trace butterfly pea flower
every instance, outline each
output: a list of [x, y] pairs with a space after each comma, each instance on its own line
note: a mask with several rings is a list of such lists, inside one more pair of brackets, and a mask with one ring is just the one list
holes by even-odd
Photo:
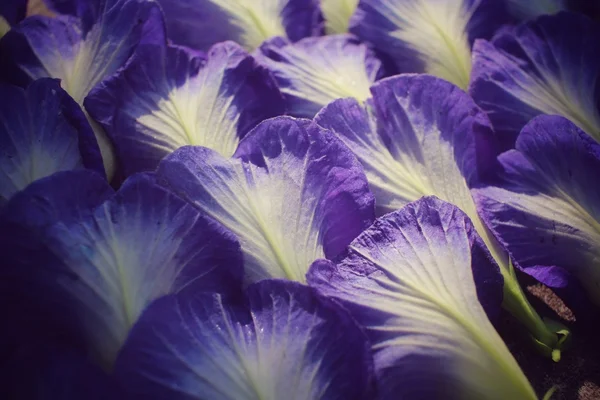
[[600, 306], [600, 191], [597, 184], [597, 173], [600, 169], [600, 145], [570, 121], [560, 116], [538, 116], [525, 126], [517, 138], [515, 149], [507, 151], [498, 157], [501, 167], [501, 180], [498, 185], [475, 190], [475, 197], [485, 218], [518, 263], [526, 272], [549, 286], [562, 286], [565, 272], [579, 280], [594, 303]]
[[271, 70], [285, 98], [289, 114], [296, 117], [312, 118], [325, 105], [338, 98], [351, 97], [363, 101], [370, 97], [369, 89], [372, 83], [383, 76], [382, 63], [366, 45], [360, 43], [355, 37], [347, 35], [327, 36], [306, 38], [294, 43], [280, 37], [268, 41], [260, 47], [259, 61]]
[[321, 0], [321, 8], [323, 16], [325, 20], [325, 30], [327, 34], [340, 34], [348, 32], [350, 20], [356, 9], [359, 2], [359, 0]]
[[[39, 185], [34, 184], [18, 194], [7, 205], [4, 219], [15, 225], [30, 228], [32, 237], [38, 237], [47, 250], [31, 257], [28, 263], [17, 265], [12, 272], [3, 271], [14, 283], [17, 292], [30, 294], [30, 309], [46, 312], [38, 316], [29, 314], [30, 324], [49, 319], [53, 328], [63, 330], [73, 343], [105, 370], [110, 371], [118, 353], [129, 332], [147, 305], [157, 298], [170, 293], [201, 292], [214, 292], [229, 296], [241, 291], [242, 274], [242, 257], [238, 242], [231, 233], [211, 219], [200, 214], [195, 208], [155, 183], [155, 178], [149, 174], [138, 174], [127, 179], [117, 193], [92, 171], [71, 171], [52, 175]], [[91, 197], [89, 193], [99, 193], [100, 201]], [[85, 191], [70, 187], [77, 184]]]
[[336, 133], [340, 139], [350, 147], [364, 167], [371, 189], [375, 196], [378, 217], [398, 209], [424, 196], [433, 195], [458, 207], [469, 216], [504, 277], [504, 307], [529, 329], [535, 343], [545, 353], [558, 360], [560, 355], [561, 338], [554, 331], [554, 324], [544, 322], [528, 302], [516, 278], [508, 255], [481, 218], [470, 190], [495, 168], [495, 140], [488, 118], [466, 93], [450, 83], [434, 76], [406, 74], [378, 81], [371, 89], [372, 98], [362, 105], [353, 99], [339, 99], [325, 107], [314, 119], [318, 124]]
[[277, 117], [261, 123], [242, 140], [233, 158], [227, 159], [209, 148], [189, 146], [182, 147], [162, 160], [157, 170], [158, 180], [204, 213], [223, 224], [239, 238], [244, 255], [245, 285], [268, 278], [279, 278], [304, 282], [307, 270], [314, 259], [335, 257], [364, 229], [374, 220], [374, 201], [361, 165], [351, 151], [332, 133], [307, 120], [284, 117]]
[[84, 115], [80, 108], [61, 87], [58, 79], [42, 78], [32, 83], [25, 89], [0, 82], [0, 204], [5, 203], [16, 193], [22, 190], [35, 181], [60, 171], [87, 168], [103, 174], [104, 170], [99, 149], [93, 133], [85, 121]]
[[476, 399], [480, 400], [537, 399], [535, 392], [489, 320], [498, 314], [502, 300], [502, 276], [468, 216], [457, 208], [434, 197], [424, 197], [399, 210], [382, 216], [350, 244], [345, 255], [336, 261], [320, 260], [314, 263], [308, 274], [308, 282], [320, 292], [342, 302], [359, 324], [364, 327], [371, 344], [380, 399]]
[[3, 0], [0, 4], [0, 38], [10, 30], [12, 25], [16, 24], [26, 16], [27, 6], [27, 0]]
[[143, 44], [139, 46], [125, 68], [99, 85], [87, 98], [85, 104], [93, 118], [101, 124], [112, 140], [123, 172], [127, 176], [140, 171], [153, 171], [164, 156], [185, 145], [200, 145], [211, 148], [226, 157], [232, 156], [240, 140], [257, 124], [267, 118], [283, 114], [285, 109], [282, 97], [271, 75], [264, 67], [257, 65], [253, 57], [232, 41], [214, 45], [207, 54], [182, 47], [162, 44]]
[[600, 45], [596, 39], [600, 34], [600, 25], [583, 15], [563, 12], [552, 16], [544, 16], [516, 27], [506, 28], [498, 32], [490, 42], [482, 40], [475, 42], [473, 54], [473, 73], [469, 91], [475, 101], [489, 116], [505, 151], [512, 148], [521, 129], [534, 117], [541, 114], [560, 115], [568, 118], [596, 140], [600, 142], [600, 105], [597, 94], [600, 89], [599, 73], [600, 69]]
[[241, 300], [228, 300], [217, 294], [206, 294], [194, 296], [169, 295], [156, 301], [146, 310], [133, 330], [116, 362], [114, 374], [130, 392], [133, 398], [174, 400], [196, 398], [220, 400], [261, 399], [323, 400], [332, 399], [358, 400], [372, 398], [372, 358], [363, 332], [339, 305], [315, 293], [313, 289], [295, 282], [278, 280], [266, 280], [249, 286]]
[[[154, 41], [163, 36], [160, 10], [155, 2], [147, 0], [81, 0], [73, 2], [77, 15], [60, 15], [56, 17], [32, 16], [24, 20], [3, 37], [0, 43], [0, 73], [7, 81], [24, 87], [35, 79], [46, 77], [61, 79], [61, 85], [78, 104], [82, 105], [90, 90], [103, 80], [113, 74], [124, 65], [140, 41]], [[111, 178], [114, 172], [115, 163], [112, 145], [100, 127], [90, 119], [101, 150], [107, 174]]]
[[164, 13], [169, 39], [175, 43], [196, 49], [206, 51], [216, 43], [230, 40], [238, 43], [246, 49], [251, 51], [259, 47], [261, 43], [270, 38], [277, 36], [283, 36], [295, 41], [308, 36], [318, 35], [322, 33], [322, 19], [318, 0], [158, 0]]
[[503, 0], [486, 0], [478, 1], [456, 0], [361, 0], [351, 22], [350, 32], [369, 43], [376, 49], [391, 58], [399, 73], [426, 73], [440, 77], [449, 81], [464, 89], [468, 87], [471, 68], [471, 46], [476, 38], [487, 38], [507, 20]]

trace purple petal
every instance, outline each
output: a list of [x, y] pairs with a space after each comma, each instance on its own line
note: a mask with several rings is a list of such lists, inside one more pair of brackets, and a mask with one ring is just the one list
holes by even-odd
[[272, 71], [286, 100], [291, 116], [312, 118], [325, 105], [338, 98], [353, 97], [362, 102], [370, 97], [369, 86], [383, 75], [381, 62], [367, 46], [359, 43], [357, 39], [349, 35], [338, 35], [334, 36], [312, 37], [293, 43], [279, 37], [264, 43], [260, 48], [261, 56], [260, 61]]
[[60, 171], [79, 169], [86, 167], [103, 174], [104, 169], [97, 143], [89, 126], [80, 126], [75, 118], [84, 116], [79, 107], [60, 87], [60, 83], [56, 80], [45, 78], [34, 82], [25, 90], [11, 85], [0, 84], [0, 169], [0, 204], [36, 180]]
[[154, 170], [162, 158], [183, 145], [201, 145], [211, 148], [228, 157], [233, 154], [240, 140], [257, 124], [267, 118], [283, 114], [284, 108], [282, 99], [273, 79], [264, 67], [258, 66], [250, 55], [232, 41], [214, 45], [206, 55], [182, 47], [154, 45], [140, 46], [125, 69], [119, 72], [115, 77], [104, 82], [87, 97], [85, 104], [91, 115], [102, 124], [114, 143], [125, 175], [141, 171]]
[[322, 19], [317, 0], [291, 0], [269, 1], [261, 0], [249, 2], [242, 2], [235, 0], [158, 0], [164, 13], [169, 37], [175, 43], [206, 51], [216, 43], [230, 40], [239, 43], [248, 50], [254, 50], [264, 41], [272, 37], [279, 36], [288, 37], [291, 41], [296, 41], [307, 36], [322, 34]]
[[518, 365], [486, 316], [486, 312], [498, 313], [502, 299], [502, 278], [467, 216], [457, 208], [434, 197], [425, 197], [399, 210], [381, 217], [349, 246], [347, 254], [337, 262], [317, 261], [308, 273], [308, 283], [324, 294], [342, 301], [360, 325], [365, 327], [374, 353], [375, 367], [381, 399], [432, 399], [439, 398], [462, 399], [468, 398], [489, 399], [536, 399], [535, 393], [520, 370]]
[[[162, 24], [162, 16], [156, 3], [148, 0], [99, 0], [91, 2], [79, 2], [77, 9], [78, 17], [70, 16], [47, 17], [33, 16], [26, 19], [4, 36], [0, 42], [0, 74], [10, 83], [25, 86], [35, 79], [46, 77], [61, 79], [61, 86], [81, 105], [89, 92], [100, 82], [113, 74], [126, 63], [138, 43], [164, 40]], [[99, 144], [109, 179], [114, 174], [114, 156], [111, 144], [100, 127], [90, 120]]]
[[446, 0], [438, 1], [416, 0], [364, 0], [359, 2], [358, 7], [350, 23], [350, 31], [392, 59], [400, 73], [428, 73], [445, 79], [465, 89], [468, 85], [471, 66], [471, 45], [476, 38], [488, 37], [507, 20], [505, 13], [503, 0], [484, 0], [480, 1], [466, 0]]
[[[527, 272], [532, 268], [531, 272], [535, 277], [552, 286], [562, 286], [561, 269], [568, 271], [580, 280], [596, 304], [600, 304], [600, 270], [597, 264], [600, 254], [600, 192], [598, 188], [596, 172], [600, 170], [600, 145], [569, 121], [559, 116], [539, 116], [524, 127], [516, 142], [516, 149], [502, 154], [499, 159], [503, 167], [503, 181], [501, 187], [492, 187], [476, 190], [475, 195], [483, 214], [520, 266]], [[560, 269], [549, 268], [539, 269], [543, 267], [560, 267]]]
[[306, 400], [311, 399], [339, 399], [356, 400], [370, 398], [371, 358], [364, 334], [338, 305], [319, 296], [310, 288], [294, 282], [268, 280], [250, 286], [247, 291], [247, 299], [243, 304], [227, 301], [218, 295], [205, 295], [192, 298], [169, 296], [159, 300], [149, 307], [133, 330], [117, 362], [115, 374], [139, 399], [189, 399], [202, 392], [203, 398], [230, 400], [257, 398]]
[[[130, 329], [144, 309], [151, 301], [165, 294], [176, 292], [214, 292], [234, 294], [241, 290], [242, 258], [236, 238], [220, 225], [201, 215], [192, 207], [171, 193], [156, 185], [152, 176], [137, 175], [127, 180], [116, 195], [99, 206], [91, 213], [76, 221], [59, 221], [44, 231], [44, 241], [58, 263], [54, 271], [47, 271], [44, 280], [50, 294], [41, 296], [40, 299], [53, 298], [56, 303], [63, 300], [67, 307], [51, 310], [60, 319], [63, 313], [71, 313], [71, 320], [64, 330], [74, 330], [77, 337], [85, 342], [87, 350], [98, 363], [109, 369]], [[39, 265], [50, 269], [55, 262], [47, 259], [38, 261]]]
[[373, 98], [363, 106], [351, 99], [338, 100], [324, 108], [315, 119], [317, 123], [335, 132], [355, 153], [362, 164], [376, 199], [378, 216], [393, 211], [424, 196], [434, 195], [458, 207], [467, 214], [498, 265], [505, 279], [505, 305], [509, 312], [526, 325], [537, 341], [544, 344], [555, 359], [558, 355], [558, 338], [533, 310], [513, 273], [508, 255], [480, 217], [469, 187], [482, 183], [483, 178], [497, 167], [495, 138], [488, 119], [467, 94], [450, 83], [431, 76], [405, 74], [381, 80], [372, 87]]
[[513, 148], [517, 136], [524, 125], [539, 114], [561, 115], [571, 120], [595, 139], [600, 142], [600, 44], [595, 38], [600, 36], [600, 24], [581, 15], [563, 12], [553, 16], [544, 16], [514, 28], [507, 28], [498, 33], [491, 42], [479, 41], [474, 45], [472, 80], [470, 86], [470, 92], [477, 104], [487, 112], [500, 139], [504, 149]]
[[328, 131], [307, 120], [279, 117], [260, 123], [241, 143], [233, 159], [227, 160], [209, 149], [198, 147], [184, 147], [164, 159], [158, 169], [158, 176], [173, 190], [201, 210], [225, 225], [239, 237], [245, 256], [246, 282], [250, 283], [270, 277], [285, 278], [302, 281], [309, 266], [317, 258], [337, 256], [373, 219], [373, 197], [369, 190], [362, 168], [352, 153]]

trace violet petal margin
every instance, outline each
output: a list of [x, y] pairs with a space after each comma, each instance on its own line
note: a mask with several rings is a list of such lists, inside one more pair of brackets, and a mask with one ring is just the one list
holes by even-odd
[[97, 142], [89, 126], [79, 124], [77, 118], [84, 118], [80, 108], [61, 87], [58, 80], [43, 78], [34, 82], [25, 90], [12, 85], [0, 84], [0, 205], [17, 192], [36, 180], [64, 170], [80, 169], [86, 167], [103, 175], [104, 169]]
[[229, 160], [209, 149], [200, 147], [183, 147], [164, 159], [157, 169], [158, 180], [204, 212], [224, 225], [238, 236], [244, 253], [246, 284], [272, 277], [304, 281], [306, 272], [315, 259], [324, 257], [331, 258], [336, 256], [364, 229], [369, 226], [374, 218], [374, 198], [369, 190], [362, 167], [350, 150], [330, 132], [307, 120], [284, 117], [277, 117], [259, 124], [241, 143], [234, 157]]
[[308, 274], [308, 282], [320, 292], [341, 301], [361, 326], [365, 326], [374, 354], [376, 376], [381, 399], [514, 399], [537, 399], [536, 395], [514, 359], [484, 312], [498, 313], [502, 299], [502, 278], [467, 216], [457, 208], [434, 197], [425, 197], [399, 210], [381, 217], [349, 246], [346, 255], [335, 263], [325, 260], [315, 262]]
[[287, 37], [294, 42], [304, 37], [322, 34], [323, 29], [318, 0], [158, 0], [164, 13], [169, 37], [174, 43], [205, 51], [216, 43], [229, 40], [239, 43], [248, 50], [253, 51], [264, 41], [275, 36]]
[[499, 159], [503, 167], [502, 182], [499, 186], [473, 190], [482, 214], [501, 239], [521, 268], [546, 284], [553, 286], [562, 285], [561, 269], [567, 270], [581, 282], [594, 302], [600, 306], [600, 190], [597, 184], [597, 175], [600, 170], [600, 145], [569, 121], [559, 116], [539, 116], [526, 125], [517, 139], [516, 148], [500, 155]]
[[374, 398], [371, 392], [372, 360], [364, 333], [338, 304], [317, 295], [311, 288], [295, 282], [267, 280], [251, 285], [246, 292], [246, 299], [243, 303], [224, 300], [220, 295], [184, 296], [169, 296], [158, 300], [148, 308], [134, 328], [116, 363], [115, 374], [137, 399], [187, 399], [200, 397], [213, 400], [265, 399], [312, 400], [358, 400]]
[[265, 42], [260, 48], [259, 61], [271, 70], [286, 100], [289, 114], [296, 117], [312, 118], [324, 106], [337, 98], [353, 97], [362, 102], [370, 97], [370, 85], [383, 76], [382, 63], [369, 48], [350, 35], [334, 35], [330, 36], [304, 38], [294, 44], [280, 37]]
[[261, 121], [284, 113], [283, 99], [271, 75], [264, 67], [257, 65], [253, 57], [232, 41], [214, 45], [206, 55], [182, 47], [159, 45], [140, 45], [127, 66], [112, 78], [104, 81], [86, 98], [85, 105], [91, 116], [101, 124], [112, 139], [122, 168], [126, 176], [139, 171], [154, 170], [164, 156], [184, 145], [202, 145], [215, 150], [227, 157], [233, 155], [240, 139]]
[[505, 150], [513, 148], [517, 136], [525, 124], [539, 114], [561, 115], [571, 120], [596, 140], [600, 142], [600, 42], [595, 38], [600, 37], [600, 23], [579, 14], [562, 12], [552, 16], [544, 16], [516, 27], [503, 29], [489, 42], [481, 40], [475, 43], [473, 55], [473, 72], [469, 91], [475, 101], [489, 116]]
[[370, 44], [377, 50], [390, 57], [395, 64], [399, 73], [428, 73], [445, 79], [464, 89], [468, 86], [471, 67], [471, 45], [476, 38], [487, 38], [507, 20], [503, 0], [361, 0], [350, 23], [350, 32]]

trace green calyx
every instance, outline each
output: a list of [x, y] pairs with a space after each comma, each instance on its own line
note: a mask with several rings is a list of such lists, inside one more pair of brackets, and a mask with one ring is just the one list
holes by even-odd
[[555, 343], [544, 343], [532, 335], [530, 337], [536, 349], [543, 355], [550, 358], [555, 362], [559, 362], [561, 358], [561, 351], [569, 346], [571, 339], [571, 335], [569, 329], [561, 323], [550, 319], [544, 318], [543, 321], [547, 330], [555, 335], [556, 339]]

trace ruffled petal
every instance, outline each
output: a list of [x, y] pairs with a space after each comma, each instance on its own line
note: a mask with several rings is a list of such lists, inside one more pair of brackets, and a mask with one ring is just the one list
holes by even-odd
[[517, 136], [526, 123], [536, 116], [542, 114], [561, 115], [571, 120], [595, 139], [600, 142], [600, 44], [595, 38], [600, 36], [600, 25], [582, 15], [563, 12], [553, 16], [544, 16], [514, 28], [504, 29], [495, 36], [491, 42], [479, 41], [474, 46], [473, 60], [474, 64], [470, 92], [477, 104], [488, 114], [505, 149], [513, 148]]
[[323, 260], [313, 264], [308, 276], [309, 284], [324, 294], [342, 301], [360, 325], [366, 328], [374, 355], [376, 376], [381, 399], [441, 399], [537, 399], [535, 393], [507, 348], [486, 316], [482, 303], [488, 312], [498, 313], [502, 297], [502, 278], [496, 267], [490, 264], [490, 258], [468, 217], [457, 208], [434, 197], [425, 197], [397, 211], [381, 217], [349, 246], [347, 254], [336, 263]]
[[516, 149], [502, 154], [499, 159], [503, 167], [503, 181], [499, 187], [491, 187], [475, 190], [475, 196], [485, 217], [522, 268], [550, 286], [562, 285], [561, 270], [566, 270], [579, 279], [596, 304], [600, 304], [600, 193], [597, 183], [597, 173], [600, 169], [600, 146], [568, 120], [557, 116], [539, 116], [525, 126], [517, 140]]
[[254, 58], [232, 41], [214, 45], [207, 55], [181, 47], [158, 45], [143, 45], [138, 48], [128, 65], [113, 78], [104, 82], [87, 97], [85, 104], [91, 115], [101, 123], [114, 142], [125, 176], [140, 171], [154, 170], [164, 156], [185, 145], [202, 145], [215, 150], [227, 157], [233, 154], [240, 140], [257, 124], [267, 118], [283, 114], [284, 106], [281, 95], [267, 69], [256, 64]]
[[311, 118], [325, 105], [338, 98], [353, 97], [362, 102], [371, 96], [369, 89], [372, 83], [383, 75], [381, 62], [368, 47], [349, 35], [336, 35], [304, 39], [294, 44], [282, 38], [276, 38], [263, 44], [260, 49], [262, 56], [259, 60], [272, 71], [282, 92], [286, 99], [288, 110], [291, 116]]
[[287, 117], [278, 117], [261, 123], [241, 142], [234, 158], [228, 161], [210, 149], [198, 147], [184, 147], [164, 159], [156, 170], [160, 180], [165, 181], [169, 188], [227, 227], [239, 237], [245, 257], [246, 282], [250, 283], [272, 277], [304, 281], [307, 269], [316, 258], [337, 256], [373, 219], [373, 197], [369, 190], [362, 168], [350, 150], [330, 133], [307, 120], [298, 120]]

